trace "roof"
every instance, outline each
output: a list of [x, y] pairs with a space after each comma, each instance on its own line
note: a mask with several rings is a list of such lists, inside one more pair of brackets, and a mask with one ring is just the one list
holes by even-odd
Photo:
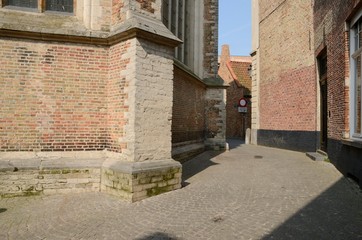
[[251, 61], [247, 61], [243, 62], [239, 60], [241, 59], [236, 59], [239, 61], [235, 61], [231, 60], [230, 63], [230, 65], [234, 74], [232, 74], [236, 76], [236, 79], [235, 80], [244, 87], [250, 90], [251, 90], [251, 78], [249, 74], [250, 64], [251, 66]]
[[251, 64], [252, 60], [252, 57], [248, 56], [230, 56], [230, 61], [233, 62], [246, 62]]
[[[251, 65], [252, 59], [252, 57], [250, 56], [230, 56], [230, 61], [239, 62], [249, 62]], [[221, 60], [221, 56], [218, 56], [218, 62], [219, 64]]]

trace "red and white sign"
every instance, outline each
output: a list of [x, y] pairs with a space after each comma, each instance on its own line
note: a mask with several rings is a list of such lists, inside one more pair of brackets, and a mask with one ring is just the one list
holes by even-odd
[[239, 101], [239, 106], [242, 107], [246, 107], [248, 102], [247, 101], [245, 98], [241, 98]]

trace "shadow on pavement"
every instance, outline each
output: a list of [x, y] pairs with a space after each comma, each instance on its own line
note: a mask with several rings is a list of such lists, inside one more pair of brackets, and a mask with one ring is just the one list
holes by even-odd
[[2, 213], [8, 210], [5, 208], [0, 208], [0, 213]]
[[187, 180], [188, 179], [197, 174], [214, 165], [215, 165], [219, 164], [214, 162], [211, 159], [223, 153], [222, 151], [207, 151], [203, 153], [202, 153], [190, 160], [184, 163], [183, 162], [182, 181], [182, 186], [184, 187], [190, 184], [186, 182]]
[[[202, 153], [191, 159], [190, 160], [183, 163], [182, 182], [182, 186], [184, 187], [188, 185], [187, 179], [188, 179], [197, 174], [203, 171], [211, 166], [219, 164], [212, 161], [213, 158], [225, 152], [223, 151], [206, 151]], [[229, 148], [230, 150], [242, 146], [245, 142], [239, 139], [228, 139], [227, 142], [229, 144]]]
[[165, 233], [157, 232], [155, 233], [151, 233], [153, 234], [143, 237], [135, 239], [137, 240], [177, 240], [177, 238], [173, 236], [171, 236]]
[[345, 178], [341, 178], [341, 179], [311, 202], [300, 210], [262, 239], [266, 240], [273, 239], [362, 239], [362, 190], [354, 183], [350, 182]]
[[244, 143], [245, 145], [245, 141], [241, 139], [227, 139], [226, 141], [229, 145], [229, 149], [231, 150], [239, 147], [243, 145]]

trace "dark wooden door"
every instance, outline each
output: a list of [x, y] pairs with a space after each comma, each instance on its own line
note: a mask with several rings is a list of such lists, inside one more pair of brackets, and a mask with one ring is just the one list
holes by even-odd
[[328, 129], [328, 110], [327, 91], [327, 82], [325, 78], [324, 80], [320, 82], [321, 100], [321, 136], [320, 149], [323, 151], [327, 151], [328, 133], [327, 135]]

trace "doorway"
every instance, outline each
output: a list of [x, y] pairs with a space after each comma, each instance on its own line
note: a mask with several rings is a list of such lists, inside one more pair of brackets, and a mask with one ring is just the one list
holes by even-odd
[[320, 82], [321, 100], [321, 134], [320, 145], [320, 149], [325, 152], [327, 151], [328, 134], [328, 110], [327, 91], [327, 83], [326, 79]]
[[326, 49], [324, 49], [318, 58], [319, 81], [320, 87], [320, 150], [324, 151], [325, 152], [327, 151], [328, 139], [328, 94], [327, 73], [327, 53]]

